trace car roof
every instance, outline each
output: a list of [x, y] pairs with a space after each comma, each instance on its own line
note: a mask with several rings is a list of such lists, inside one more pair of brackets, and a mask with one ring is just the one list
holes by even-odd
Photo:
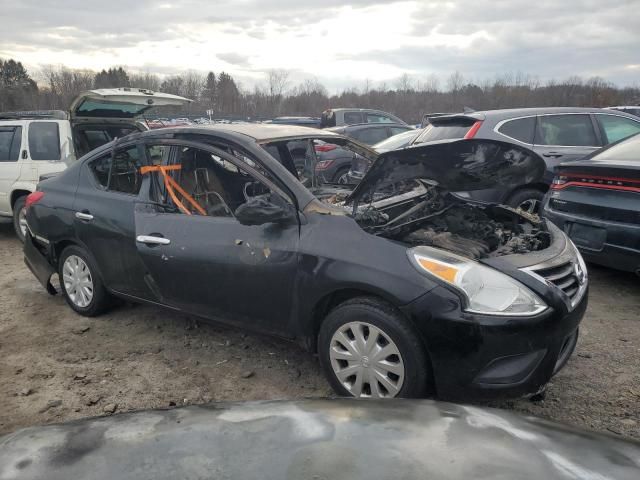
[[338, 108], [330, 108], [326, 109], [335, 112], [349, 111], [362, 112], [376, 112], [390, 114], [395, 116], [394, 114], [381, 110], [377, 109], [361, 108], [356, 108], [340, 107]]
[[[239, 134], [250, 138], [259, 143], [282, 139], [306, 137], [322, 137], [341, 136], [336, 133], [326, 130], [302, 126], [282, 124], [245, 123], [247, 124], [216, 124], [192, 126], [180, 127], [170, 127], [170, 133], [214, 134], [217, 133], [224, 133]], [[168, 133], [168, 129], [158, 129], [144, 132], [143, 136], [159, 136]]]
[[[433, 117], [433, 123], [438, 123], [454, 118], [467, 118], [481, 120], [486, 120], [490, 119], [496, 121], [507, 119], [527, 116], [551, 114], [576, 113], [581, 113], [585, 114], [592, 113], [603, 113], [612, 114], [612, 110], [608, 109], [591, 107], [531, 107], [525, 108], [500, 109], [468, 112], [466, 113], [456, 113], [448, 115]], [[614, 114], [637, 120], [637, 116], [616, 110]]]
[[413, 128], [405, 124], [401, 124], [396, 122], [377, 122], [373, 123], [362, 123], [345, 125], [327, 128], [326, 131], [335, 132], [339, 132], [347, 130], [357, 130], [365, 128], [374, 127], [396, 127], [405, 128], [409, 130]]

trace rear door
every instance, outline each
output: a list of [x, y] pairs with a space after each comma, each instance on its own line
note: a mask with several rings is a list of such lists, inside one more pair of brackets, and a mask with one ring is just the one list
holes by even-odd
[[77, 237], [95, 258], [106, 286], [121, 293], [143, 298], [150, 297], [142, 276], [143, 269], [137, 254], [135, 236], [134, 209], [141, 189], [143, 178], [139, 169], [146, 164], [142, 148], [136, 143], [126, 143], [85, 162], [82, 167], [79, 182], [74, 201], [75, 229]]
[[138, 202], [135, 212], [136, 246], [139, 257], [145, 268], [144, 279], [153, 292], [155, 301], [202, 316], [270, 332], [285, 335], [291, 314], [298, 260], [299, 223], [277, 225], [272, 223], [253, 226], [242, 225], [234, 216], [236, 209], [252, 196], [269, 191], [289, 201], [294, 201], [267, 180], [266, 172], [258, 172], [259, 163], [249, 157], [247, 162], [214, 147], [191, 141], [167, 140], [160, 144], [172, 146], [170, 165], [177, 169], [167, 173], [198, 206], [185, 198], [176, 187], [171, 189], [183, 206], [178, 206], [161, 172], [149, 172], [152, 182], [148, 200]]
[[596, 129], [591, 115], [587, 113], [582, 114], [562, 114], [538, 115], [534, 139], [533, 149], [543, 157], [547, 165], [547, 173], [545, 177], [545, 182], [550, 183], [553, 177], [553, 170], [558, 163], [580, 159], [601, 148], [602, 144], [599, 133]]
[[0, 214], [8, 215], [11, 213], [10, 198], [10, 194], [14, 184], [18, 180], [20, 175], [21, 163], [20, 159], [22, 147], [22, 139], [24, 122], [16, 121], [17, 122], [5, 123], [0, 127]]

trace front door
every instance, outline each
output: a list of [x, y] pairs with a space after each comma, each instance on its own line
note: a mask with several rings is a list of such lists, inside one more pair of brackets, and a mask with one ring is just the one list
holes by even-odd
[[171, 141], [173, 145], [169, 164], [176, 168], [165, 173], [179, 186], [168, 187], [163, 173], [158, 170], [146, 173], [153, 176], [149, 201], [139, 203], [135, 210], [135, 224], [138, 253], [145, 267], [145, 280], [158, 302], [206, 317], [270, 332], [285, 335], [291, 313], [298, 259], [299, 225], [298, 221], [283, 225], [271, 223], [251, 226], [240, 224], [233, 212], [253, 195], [278, 190], [265, 176], [243, 161], [218, 149], [190, 142]]

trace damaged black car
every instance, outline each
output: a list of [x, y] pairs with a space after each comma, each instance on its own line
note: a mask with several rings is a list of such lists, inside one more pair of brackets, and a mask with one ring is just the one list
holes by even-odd
[[[473, 202], [450, 193], [525, 183], [544, 172], [544, 160], [526, 148], [495, 140], [453, 140], [380, 154], [340, 135], [302, 127], [248, 124], [174, 128], [136, 134], [93, 151], [58, 176], [43, 181], [27, 201], [28, 234], [24, 260], [49, 293], [57, 293], [51, 278], [57, 273], [62, 292], [70, 307], [82, 315], [95, 316], [112, 306], [114, 298], [154, 304], [201, 317], [288, 338], [317, 354], [329, 381], [339, 394], [361, 397], [413, 397], [427, 395], [460, 399], [519, 396], [538, 392], [565, 365], [573, 351], [587, 303], [588, 275], [580, 254], [565, 234], [546, 220], [501, 205]], [[373, 158], [373, 165], [357, 188], [322, 183], [314, 177], [315, 145], [325, 141]], [[306, 147], [309, 177], [294, 163], [293, 147]]]

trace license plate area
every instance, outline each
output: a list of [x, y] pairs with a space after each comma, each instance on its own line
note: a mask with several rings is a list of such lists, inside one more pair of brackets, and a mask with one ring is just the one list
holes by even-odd
[[578, 223], [571, 223], [567, 232], [572, 241], [580, 248], [596, 251], [600, 251], [603, 249], [607, 234], [606, 229]]

